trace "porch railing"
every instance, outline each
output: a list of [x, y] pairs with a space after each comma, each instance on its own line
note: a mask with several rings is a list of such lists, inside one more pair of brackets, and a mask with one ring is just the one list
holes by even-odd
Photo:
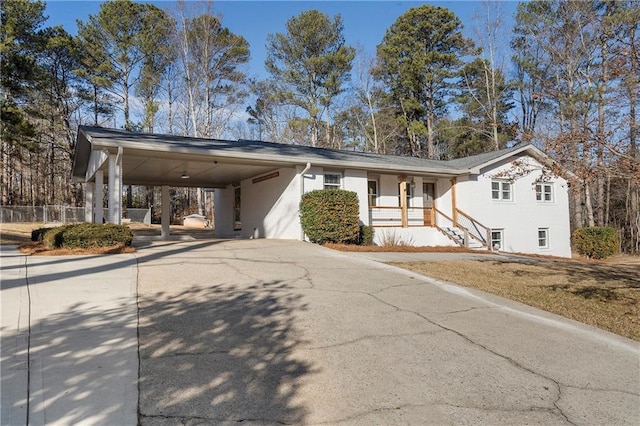
[[438, 209], [434, 209], [435, 215], [435, 228], [459, 245], [465, 247], [469, 248], [469, 231], [464, 227], [457, 224], [455, 220]]
[[[369, 222], [371, 226], [378, 227], [398, 227], [402, 226], [402, 211], [401, 207], [387, 206], [373, 206], [369, 208]], [[424, 214], [425, 208], [421, 207], [407, 207], [407, 218], [408, 226], [412, 227], [419, 226], [424, 226]]]
[[482, 224], [472, 217], [466, 213], [459, 209], [456, 209], [457, 215], [457, 219], [458, 227], [462, 227], [468, 230], [468, 231], [472, 237], [479, 241], [485, 246], [489, 248], [491, 239], [491, 229], [486, 226]]
[[[491, 250], [491, 229], [482, 224], [466, 213], [459, 209], [455, 209], [455, 219], [436, 208], [414, 207], [407, 207], [407, 223], [409, 227], [433, 226], [456, 243], [465, 247], [485, 247]], [[402, 208], [393, 206], [371, 206], [369, 210], [369, 222], [372, 227], [402, 227]]]

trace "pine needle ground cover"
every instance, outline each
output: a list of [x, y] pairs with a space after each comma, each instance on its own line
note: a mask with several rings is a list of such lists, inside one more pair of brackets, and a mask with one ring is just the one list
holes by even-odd
[[640, 340], [640, 258], [617, 258], [609, 262], [532, 259], [513, 261], [503, 259], [489, 260], [459, 260], [432, 262], [414, 262], [392, 263], [395, 265], [437, 279], [484, 291], [538, 308], [636, 340]]

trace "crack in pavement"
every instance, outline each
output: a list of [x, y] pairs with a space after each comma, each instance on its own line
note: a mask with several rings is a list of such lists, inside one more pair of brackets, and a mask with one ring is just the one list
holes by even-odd
[[467, 409], [479, 410], [479, 411], [499, 413], [516, 413], [539, 412], [546, 412], [558, 416], [571, 425], [576, 425], [572, 422], [556, 407], [551, 407], [531, 406], [525, 409], [514, 409], [516, 408], [509, 409], [470, 405], [454, 404], [443, 402], [435, 402], [433, 406], [440, 406]]
[[559, 412], [569, 423], [573, 424], [565, 413], [557, 405], [561, 397], [561, 393], [560, 389], [561, 383], [554, 379], [523, 365], [509, 356], [499, 353], [475, 341], [461, 332], [445, 326], [415, 311], [408, 309], [401, 308], [391, 303], [381, 299], [373, 294], [368, 294], [373, 298], [377, 300], [381, 303], [392, 307], [400, 311], [412, 313], [423, 319], [431, 324], [444, 330], [448, 331], [457, 335], [471, 344], [484, 350], [496, 356], [505, 360], [514, 366], [529, 373], [547, 380], [555, 384], [558, 391], [558, 396], [553, 404]]
[[557, 387], [557, 397], [553, 404], [556, 409], [559, 413], [569, 424], [573, 425], [577, 425], [577, 423], [572, 422], [568, 417], [558, 405], [558, 404], [562, 398], [562, 387], [559, 382], [554, 381]]
[[561, 384], [566, 388], [582, 390], [584, 391], [605, 392], [618, 393], [631, 396], [640, 397], [640, 394], [623, 390], [613, 389], [599, 388], [585, 387], [574, 385], [565, 384]]
[[496, 309], [495, 307], [487, 306], [483, 307], [473, 307], [466, 309], [452, 311], [442, 312], [430, 312], [430, 313], [442, 315], [448, 315], [462, 313], [470, 312], [476, 310], [492, 310]]
[[446, 332], [443, 330], [434, 330], [432, 331], [427, 331], [416, 333], [392, 334], [367, 335], [359, 338], [330, 345], [315, 347], [303, 348], [300, 350], [308, 351], [312, 351], [325, 349], [329, 349], [351, 345], [365, 340], [383, 339], [388, 338], [408, 337], [425, 335], [429, 335]]
[[370, 410], [359, 412], [347, 417], [329, 421], [316, 422], [307, 424], [311, 425], [315, 425], [338, 424], [351, 421], [356, 419], [364, 417], [371, 414], [384, 412], [389, 411], [397, 411], [408, 408], [431, 407], [433, 404], [403, 404], [399, 405], [395, 405], [390, 407], [381, 407]]

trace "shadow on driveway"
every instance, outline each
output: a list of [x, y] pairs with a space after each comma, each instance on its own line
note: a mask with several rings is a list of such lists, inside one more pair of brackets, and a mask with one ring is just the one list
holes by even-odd
[[293, 330], [292, 311], [305, 309], [298, 296], [290, 295], [283, 297], [249, 287], [241, 289], [226, 286], [222, 288], [194, 288], [174, 294], [158, 293], [140, 298], [140, 355], [141, 359], [140, 386], [140, 412], [142, 424], [157, 424], [158, 419], [205, 419], [209, 421], [254, 421], [302, 423], [306, 413], [304, 408], [294, 402], [301, 377], [311, 373], [310, 365], [292, 356], [293, 349], [302, 342]]

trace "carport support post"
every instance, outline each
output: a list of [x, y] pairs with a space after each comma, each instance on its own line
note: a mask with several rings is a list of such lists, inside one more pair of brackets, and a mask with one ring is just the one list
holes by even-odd
[[168, 239], [170, 234], [170, 230], [169, 226], [171, 205], [169, 191], [169, 186], [163, 185], [161, 192], [161, 239]]
[[95, 184], [92, 182], [86, 182], [85, 187], [85, 203], [84, 218], [85, 222], [89, 223], [93, 223], [94, 215], [94, 190]]
[[103, 170], [98, 170], [95, 174], [95, 208], [94, 223], [103, 223], [104, 216], [103, 211], [104, 188], [103, 175]]
[[110, 154], [108, 162], [109, 171], [108, 182], [108, 222], [115, 224], [121, 224], [122, 210], [122, 200], [121, 177], [120, 171], [121, 167], [119, 163], [120, 155]]

